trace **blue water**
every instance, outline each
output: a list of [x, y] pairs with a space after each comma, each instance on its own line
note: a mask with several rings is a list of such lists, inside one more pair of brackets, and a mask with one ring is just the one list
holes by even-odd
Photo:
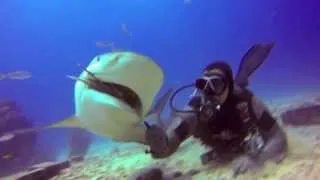
[[[0, 0], [0, 72], [8, 72], [18, 70], [26, 70], [32, 72], [33, 78], [22, 81], [14, 81], [6, 80], [0, 81], [0, 99], [9, 99], [17, 101], [34, 121], [34, 125], [44, 125], [64, 118], [72, 114], [74, 110], [73, 97], [73, 82], [65, 77], [66, 74], [77, 75], [81, 70], [75, 65], [79, 63], [86, 64], [96, 55], [110, 50], [96, 48], [95, 41], [114, 41], [117, 47], [130, 50], [150, 56], [163, 67], [166, 74], [166, 81], [163, 89], [188, 83], [198, 76], [204, 66], [215, 60], [224, 60], [230, 63], [235, 72], [241, 57], [253, 43], [260, 43], [275, 42], [276, 45], [267, 61], [251, 79], [251, 87], [257, 95], [264, 99], [276, 98], [304, 92], [317, 92], [320, 88], [320, 3], [315, 0], [300, 1], [296, 0], [237, 0], [193, 0], [191, 4], [184, 4], [183, 0], [93, 0], [89, 1], [81, 0]], [[41, 142], [43, 147], [59, 150], [66, 145], [61, 134], [46, 132]], [[129, 29], [132, 33], [132, 37], [128, 37], [120, 30], [123, 23], [128, 25]]]

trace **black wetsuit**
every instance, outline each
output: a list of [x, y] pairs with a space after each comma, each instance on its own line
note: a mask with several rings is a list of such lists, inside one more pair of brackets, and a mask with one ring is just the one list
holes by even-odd
[[[216, 75], [214, 73], [223, 74], [221, 79], [227, 86], [225, 93], [228, 93], [226, 99], [217, 111], [214, 99], [217, 97], [223, 97], [223, 95], [215, 92], [211, 86], [207, 89], [199, 87], [201, 91], [199, 95], [204, 97], [194, 97], [188, 104], [184, 113], [179, 113], [173, 118], [173, 122], [169, 128], [165, 130], [155, 126], [148, 127], [146, 134], [146, 138], [149, 145], [152, 157], [157, 158], [164, 158], [169, 156], [176, 151], [181, 143], [189, 137], [193, 136], [201, 141], [205, 145], [212, 149], [201, 156], [202, 163], [206, 163], [210, 161], [227, 162], [235, 159], [234, 172], [236, 173], [245, 171], [251, 168], [253, 164], [263, 164], [267, 160], [278, 162], [282, 160], [287, 154], [288, 146], [286, 135], [275, 119], [271, 114], [267, 108], [250, 90], [246, 89], [248, 84], [248, 78], [263, 61], [271, 49], [273, 45], [263, 46], [259, 45], [253, 47], [242, 59], [239, 71], [234, 81], [231, 67], [226, 62], [216, 62], [208, 65], [203, 72], [203, 76], [208, 77]], [[198, 107], [202, 106], [211, 107], [215, 115], [205, 119], [207, 113], [203, 113], [203, 108]], [[209, 106], [205, 106], [207, 102], [209, 102]]]
[[[273, 159], [276, 161], [280, 161], [285, 157], [287, 150], [287, 141], [284, 133], [263, 103], [248, 90], [244, 89], [242, 90], [235, 90], [228, 96], [227, 100], [216, 114], [215, 118], [206, 122], [200, 121], [195, 114], [189, 113], [181, 114], [176, 117], [179, 123], [174, 123], [173, 127], [169, 127], [170, 130], [167, 131], [168, 137], [168, 148], [161, 154], [154, 154], [153, 156], [157, 158], [163, 158], [169, 156], [176, 151], [180, 144], [182, 142], [189, 137], [192, 136], [199, 139], [203, 144], [212, 148], [219, 158], [226, 157], [226, 160], [232, 160], [240, 154], [247, 154], [261, 162], [269, 159]], [[264, 146], [259, 150], [249, 153], [244, 139], [255, 130], [258, 130], [264, 142]], [[189, 108], [195, 109], [199, 108], [201, 100], [198, 98], [193, 98], [189, 103]], [[222, 134], [230, 134], [229, 137]]]

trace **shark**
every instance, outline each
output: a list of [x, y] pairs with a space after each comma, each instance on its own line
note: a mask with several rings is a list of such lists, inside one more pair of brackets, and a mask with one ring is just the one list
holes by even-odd
[[161, 125], [161, 119], [160, 115], [163, 110], [165, 105], [174, 90], [170, 88], [165, 94], [156, 101], [154, 101], [163, 84], [164, 80], [164, 73], [160, 66], [153, 60], [149, 57], [132, 52], [111, 52], [96, 56], [85, 68], [80, 65], [83, 71], [78, 77], [68, 75], [67, 77], [75, 80], [74, 91], [74, 100], [75, 110], [74, 114], [64, 119], [44, 127], [27, 129], [21, 129], [6, 133], [0, 136], [0, 141], [7, 141], [18, 135], [30, 132], [34, 132], [50, 128], [83, 128], [97, 135], [107, 137], [120, 142], [134, 142], [142, 144], [146, 144], [145, 134], [147, 127], [144, 122], [148, 118], [153, 120]]

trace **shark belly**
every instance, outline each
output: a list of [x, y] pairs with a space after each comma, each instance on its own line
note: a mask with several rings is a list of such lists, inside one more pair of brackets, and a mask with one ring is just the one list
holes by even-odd
[[100, 93], [96, 91], [88, 89], [84, 89], [76, 99], [76, 115], [82, 126], [86, 127], [90, 131], [98, 135], [103, 136], [107, 136], [113, 138], [121, 137], [127, 133], [134, 124], [138, 123], [141, 119], [127, 104], [116, 98], [110, 95], [106, 94]]

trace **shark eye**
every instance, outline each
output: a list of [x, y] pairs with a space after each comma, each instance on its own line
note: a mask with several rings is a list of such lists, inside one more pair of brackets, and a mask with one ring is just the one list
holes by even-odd
[[97, 56], [96, 61], [99, 62], [100, 60], [100, 56]]

